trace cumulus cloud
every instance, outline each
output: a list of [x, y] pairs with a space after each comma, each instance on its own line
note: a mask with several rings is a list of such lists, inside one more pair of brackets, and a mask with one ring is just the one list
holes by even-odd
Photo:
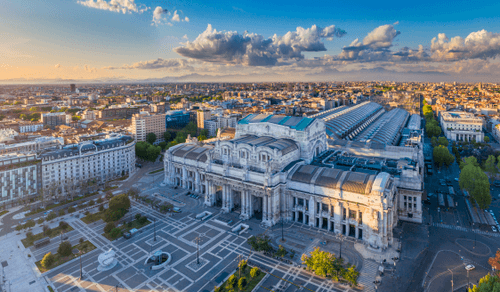
[[120, 67], [104, 67], [103, 69], [111, 70], [122, 69], [135, 69], [152, 70], [156, 70], [161, 69], [173, 71], [174, 70], [192, 70], [194, 67], [190, 66], [191, 61], [183, 59], [165, 59], [159, 58], [155, 60], [144, 61], [135, 63], [131, 65], [124, 65]]
[[153, 16], [151, 25], [157, 26], [161, 24], [168, 24], [168, 22], [165, 16], [165, 15], [169, 15], [169, 11], [167, 9], [163, 9], [161, 6], [157, 6], [153, 12]]
[[184, 19], [185, 22], [189, 22], [189, 18], [186, 16]]
[[356, 39], [348, 46], [343, 48], [343, 50], [339, 56], [340, 59], [351, 60], [356, 60], [377, 61], [387, 59], [390, 54], [390, 48], [395, 37], [399, 35], [399, 31], [395, 30], [394, 25], [386, 24], [388, 25], [383, 25], [376, 28], [365, 37], [362, 42]]
[[171, 20], [176, 22], [180, 22], [180, 17], [178, 13], [177, 14], [177, 10], [175, 10]]
[[138, 13], [146, 12], [149, 8], [144, 5], [140, 4], [139, 5], [135, 3], [135, 0], [108, 0], [110, 1], [102, 0], [78, 0], [77, 3], [87, 7], [98, 9], [111, 11], [116, 12], [120, 12], [124, 14], [133, 12]]
[[189, 40], [188, 39], [188, 37], [186, 33], [182, 38], [183, 39]]
[[296, 31], [291, 31], [282, 36], [275, 35], [271, 38], [265, 38], [259, 34], [244, 32], [242, 35], [234, 31], [218, 31], [209, 24], [206, 30], [201, 34], [192, 42], [188, 42], [182, 47], [178, 47], [173, 50], [185, 57], [210, 62], [218, 62], [230, 64], [242, 64], [252, 66], [259, 66], [280, 65], [280, 63], [290, 59], [300, 60], [304, 58], [303, 52], [310, 52], [327, 51], [321, 39], [331, 39], [335, 37], [339, 38], [346, 34], [344, 31], [332, 25], [325, 28], [321, 28], [315, 25], [310, 28], [305, 29], [301, 27], [297, 27]]
[[500, 34], [489, 32], [483, 29], [483, 30], [471, 33], [464, 39], [459, 36], [453, 37], [450, 41], [444, 33], [438, 34], [438, 38], [434, 37], [431, 41], [431, 56], [434, 61], [453, 61], [469, 59], [481, 59], [485, 60], [490, 58], [493, 59], [497, 57], [500, 53]]
[[57, 69], [61, 67], [61, 65], [60, 64], [56, 64], [55, 67]]
[[86, 64], [84, 66], [84, 70], [90, 73], [94, 73], [98, 70], [94, 67], [91, 67]]

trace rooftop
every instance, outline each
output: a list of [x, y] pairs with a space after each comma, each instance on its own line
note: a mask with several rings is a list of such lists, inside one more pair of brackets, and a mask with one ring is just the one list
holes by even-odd
[[286, 126], [292, 129], [300, 131], [304, 131], [314, 120], [313, 118], [293, 117], [281, 115], [252, 114], [249, 114], [237, 123], [240, 124], [244, 124], [265, 123], [269, 123], [273, 124]]

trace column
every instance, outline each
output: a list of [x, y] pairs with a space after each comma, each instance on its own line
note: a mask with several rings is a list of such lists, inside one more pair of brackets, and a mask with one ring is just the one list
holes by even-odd
[[327, 230], [330, 231], [331, 229], [331, 224], [332, 224], [331, 220], [331, 216], [332, 212], [331, 211], [332, 207], [329, 203], [328, 208], [328, 215], [327, 219], [328, 217], [327, 224]]
[[315, 220], [315, 209], [316, 209], [314, 196], [311, 196], [309, 202], [309, 226], [313, 226], [314, 228]]
[[264, 195], [262, 202], [263, 202], [262, 210], [263, 214], [263, 222], [266, 222], [267, 220], [267, 195]]
[[357, 239], [359, 235], [358, 227], [359, 215], [359, 210], [356, 211], [356, 216], [355, 231], [355, 238]]
[[249, 217], [250, 219], [253, 215], [252, 196], [249, 189], [248, 191], [247, 189], [247, 194], [248, 206], [247, 204]]
[[240, 215], [244, 217], [244, 219], [247, 219], [246, 208], [246, 197], [245, 190], [242, 190], [240, 193], [241, 210]]

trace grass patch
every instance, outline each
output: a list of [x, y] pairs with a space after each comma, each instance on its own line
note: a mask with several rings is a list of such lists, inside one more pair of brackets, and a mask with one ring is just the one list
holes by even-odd
[[[72, 254], [66, 257], [61, 257], [58, 253], [54, 254], [54, 262], [50, 267], [46, 268], [42, 267], [41, 264], [41, 260], [35, 263], [41, 273], [47, 272], [48, 271], [73, 259], [78, 257], [80, 255], [76, 255]], [[72, 247], [72, 251], [74, 249], [83, 250], [84, 253], [88, 253], [96, 248], [90, 241], [84, 241], [83, 243], [79, 244], [76, 245]], [[84, 249], [83, 246], [87, 246]]]
[[4, 210], [0, 212], [0, 216], [7, 214], [9, 211], [8, 210]]
[[[244, 274], [242, 273], [241, 277], [245, 277], [248, 281], [246, 285], [243, 290], [239, 289], [237, 284], [231, 290], [235, 291], [236, 292], [249, 292], [253, 290], [260, 282], [265, 276], [267, 274], [261, 270], [260, 271], [259, 275], [254, 278], [253, 279], [250, 275], [251, 266], [248, 266]], [[224, 292], [231, 291], [225, 288], [227, 284], [227, 280], [219, 286], [220, 288], [220, 292]], [[236, 283], [238, 282], [239, 278], [239, 274], [237, 270], [234, 274], [237, 278]]]
[[140, 224], [137, 220], [133, 220], [130, 225], [128, 224], [123, 224], [122, 226], [118, 227], [117, 228], [121, 230], [120, 234], [116, 237], [114, 238], [107, 233], [103, 233], [102, 236], [106, 237], [108, 240], [112, 241], [116, 239], [122, 235], [125, 232], [129, 231], [129, 230], [134, 228], [139, 229], [148, 225], [152, 222], [148, 220], [143, 224]]
[[84, 223], [89, 224], [98, 221], [98, 220], [103, 219], [103, 217], [105, 210], [104, 211], [95, 213], [90, 213], [82, 218], [79, 220], [82, 220]]
[[151, 174], [162, 172], [164, 171], [164, 168], [163, 168], [150, 172], [148, 173]]
[[47, 287], [50, 292], [54, 292], [53, 288], [51, 286], [47, 286]]
[[[41, 233], [39, 233], [30, 238], [26, 238], [21, 240], [21, 241], [25, 247], [26, 248], [27, 248], [33, 245], [34, 242], [40, 239], [47, 237], [47, 236], [48, 235], [44, 235], [42, 231]], [[63, 229], [59, 227], [55, 227], [57, 228], [53, 228], [52, 231], [51, 235], [49, 236], [48, 237], [53, 238], [59, 236], [60, 236], [61, 232]], [[69, 224], [68, 226], [64, 232], [66, 233], [73, 230], [73, 229]]]

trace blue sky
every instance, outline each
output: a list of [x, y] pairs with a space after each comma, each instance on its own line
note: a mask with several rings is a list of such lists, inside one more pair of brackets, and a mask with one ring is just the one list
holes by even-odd
[[[17, 78], [36, 79], [70, 78], [86, 80], [102, 78], [155, 78], [191, 74], [224, 75], [237, 73], [243, 76], [262, 76], [267, 79], [272, 76], [285, 80], [284, 73], [293, 71], [299, 76], [336, 76], [335, 72], [349, 73], [355, 77], [357, 72], [377, 71], [407, 73], [409, 79], [417, 71], [427, 76], [437, 73], [433, 78], [481, 78], [499, 70], [496, 58], [500, 52], [500, 1], [483, 1], [480, 5], [465, 1], [446, 2], [440, 1], [421, 1], [417, 4], [400, 1], [315, 1], [310, 3], [295, 1], [218, 1], [64, 0], [0, 0], [0, 37], [6, 40], [0, 47], [6, 53], [0, 57], [0, 79], [4, 80]], [[294, 40], [282, 40], [269, 45], [265, 40], [275, 35], [282, 37], [289, 32], [297, 32]], [[158, 6], [167, 10], [156, 25], [152, 25], [154, 11]], [[221, 43], [214, 42], [212, 38], [223, 38], [227, 50], [207, 51], [205, 46], [220, 47]], [[472, 45], [463, 41], [469, 34], [484, 30], [488, 32], [474, 38], [478, 40]], [[438, 46], [431, 48], [431, 40], [443, 32], [448, 37]], [[119, 6], [131, 9], [124, 13], [103, 8], [112, 6], [113, 1]], [[209, 24], [212, 28], [199, 43], [193, 42], [198, 36], [206, 31]], [[372, 35], [371, 44], [365, 37], [381, 26], [387, 26]], [[297, 27], [308, 29], [317, 26], [311, 33], [299, 33]], [[397, 57], [405, 47], [412, 51], [403, 58]], [[463, 39], [450, 46], [454, 36], [459, 36]], [[338, 31], [329, 33], [323, 29], [329, 27]], [[226, 31], [237, 31], [238, 35], [223, 33]], [[175, 11], [180, 21], [172, 20]], [[183, 46], [188, 39], [192, 44]], [[246, 47], [242, 52], [241, 41]], [[245, 31], [256, 35], [244, 35]], [[294, 53], [282, 53], [291, 49]]]

